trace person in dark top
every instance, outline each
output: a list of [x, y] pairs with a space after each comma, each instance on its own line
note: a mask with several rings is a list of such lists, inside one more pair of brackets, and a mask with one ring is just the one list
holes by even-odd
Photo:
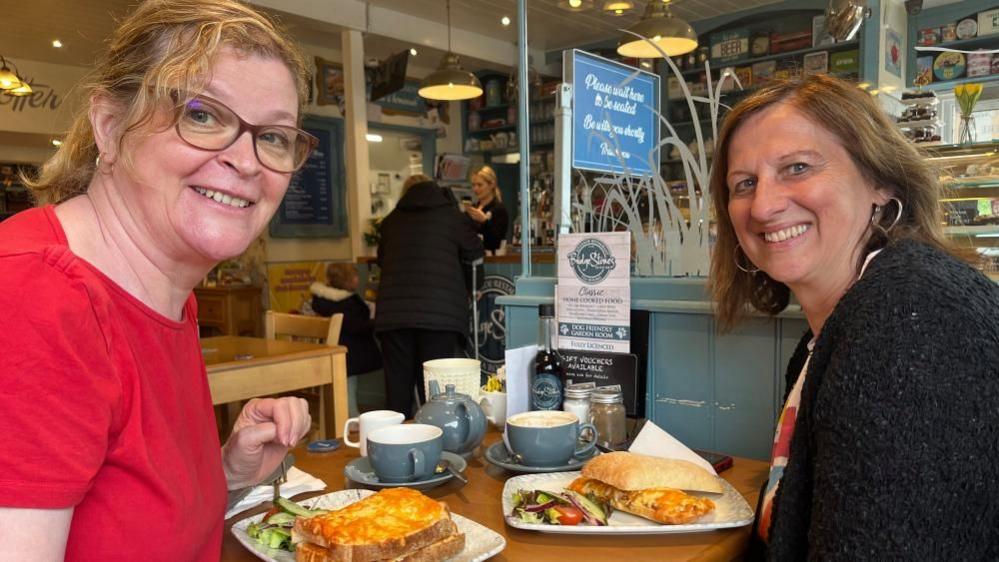
[[717, 146], [710, 187], [718, 222], [718, 238], [712, 254], [711, 285], [719, 327], [731, 330], [751, 306], [767, 315], [781, 312], [793, 294], [810, 324], [787, 368], [784, 408], [777, 424], [769, 477], [762, 490], [747, 558], [777, 560], [999, 560], [999, 320], [999, 286], [960, 260], [941, 230], [938, 179], [923, 155], [903, 136], [871, 96], [847, 82], [823, 74], [765, 88], [737, 105], [727, 116]]
[[501, 248], [502, 243], [506, 240], [509, 218], [507, 210], [503, 203], [495, 171], [489, 166], [482, 166], [472, 177], [473, 190], [477, 200], [476, 204], [466, 205], [465, 210], [468, 215], [475, 223], [477, 231], [483, 238], [484, 250], [494, 253]]
[[350, 416], [358, 416], [357, 395], [357, 375], [372, 372], [382, 368], [381, 353], [374, 338], [373, 303], [367, 303], [356, 292], [359, 285], [359, 278], [356, 266], [350, 263], [331, 263], [326, 270], [328, 285], [316, 282], [311, 285], [312, 309], [317, 315], [329, 317], [339, 313], [344, 315], [341, 330], [339, 344], [348, 348], [347, 363], [349, 406]]
[[421, 402], [425, 400], [421, 365], [427, 360], [454, 357], [458, 344], [466, 339], [469, 333], [470, 315], [469, 298], [472, 291], [467, 273], [472, 263], [484, 255], [482, 242], [473, 230], [470, 222], [446, 195], [444, 190], [426, 176], [415, 175], [404, 183], [404, 193], [396, 207], [382, 222], [377, 262], [381, 269], [374, 328], [381, 343], [388, 407], [405, 414], [407, 418], [412, 417], [413, 385], [417, 385]]

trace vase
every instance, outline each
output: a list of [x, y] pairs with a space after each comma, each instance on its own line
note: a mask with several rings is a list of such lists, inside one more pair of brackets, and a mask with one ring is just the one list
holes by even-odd
[[962, 145], [967, 145], [974, 144], [976, 131], [974, 117], [971, 115], [961, 115], [960, 118], [958, 133], [958, 143]]

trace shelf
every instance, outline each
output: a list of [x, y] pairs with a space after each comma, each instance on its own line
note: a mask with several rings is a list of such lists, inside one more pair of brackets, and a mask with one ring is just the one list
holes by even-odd
[[973, 38], [939, 43], [937, 44], [924, 46], [916, 45], [914, 49], [919, 57], [920, 53], [926, 55], [935, 54], [939, 51], [925, 51], [919, 50], [923, 47], [934, 49], [937, 48], [945, 48], [961, 50], [970, 50], [969, 47], [980, 46], [987, 48], [994, 48], [995, 41], [999, 41], [999, 34], [990, 34]]
[[475, 130], [469, 130], [468, 133], [469, 135], [495, 132], [504, 131], [515, 130], [517, 125], [505, 125], [498, 127], [482, 128]]
[[974, 226], [948, 226], [943, 229], [948, 236], [961, 236], [990, 237], [995, 237], [999, 238], [999, 225], [978, 225]]
[[505, 111], [509, 109], [509, 103], [504, 105], [492, 106], [484, 107], [476, 109], [472, 109], [468, 108], [468, 111], [473, 111], [481, 113], [494, 112]]
[[[716, 63], [712, 62], [712, 70], [716, 70], [722, 68], [744, 66], [751, 65], [755, 63], [768, 61], [808, 54], [814, 52], [847, 50], [852, 47], [859, 47], [859, 39], [845, 42], [826, 45], [816, 46], [759, 57], [724, 63]], [[682, 71], [681, 75], [686, 76], [697, 75], [704, 72], [704, 67]]]
[[939, 98], [935, 97], [930, 98], [930, 97], [919, 98], [899, 99], [900, 103], [908, 106], [923, 105], [921, 106], [931, 107], [935, 106], [939, 104]]
[[[973, 77], [969, 78], [967, 77], [955, 80], [947, 81], [934, 82], [924, 86], [920, 88], [934, 91], [940, 91], [952, 89], [956, 85], [968, 83], [982, 83], [999, 81], [999, 75], [995, 74]], [[912, 89], [918, 86], [912, 85]]]
[[935, 119], [928, 119], [930, 120], [906, 121], [900, 122], [896, 122], [896, 125], [900, 128], [916, 128], [929, 127], [931, 126], [939, 128], [941, 125], [939, 121]]
[[947, 197], [940, 199], [941, 202], [954, 202], [960, 200], [985, 199], [999, 199], [999, 179], [995, 179], [991, 185], [982, 185], [978, 186], [972, 185], [950, 184], [946, 186], [951, 192]]

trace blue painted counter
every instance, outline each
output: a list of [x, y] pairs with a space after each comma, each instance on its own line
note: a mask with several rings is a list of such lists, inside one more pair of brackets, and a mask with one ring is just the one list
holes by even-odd
[[[632, 283], [632, 309], [648, 311], [648, 354], [646, 412], [651, 420], [691, 447], [760, 459], [769, 459], [775, 423], [784, 389], [783, 379], [787, 363], [807, 325], [799, 306], [794, 305], [776, 318], [756, 317], [749, 319], [733, 332], [722, 335], [716, 332], [711, 303], [705, 292], [706, 280], [702, 278], [633, 278]], [[516, 294], [496, 299], [506, 310], [506, 344], [508, 348], [536, 343], [538, 319], [537, 304], [553, 301], [555, 279], [550, 276], [517, 279]]]

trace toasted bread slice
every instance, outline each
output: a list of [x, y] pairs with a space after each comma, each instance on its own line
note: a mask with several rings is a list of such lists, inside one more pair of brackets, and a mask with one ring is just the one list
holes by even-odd
[[582, 476], [598, 480], [622, 490], [639, 490], [651, 488], [669, 488], [716, 493], [723, 493], [723, 488], [718, 477], [697, 465], [688, 461], [655, 457], [628, 452], [612, 452], [600, 455], [589, 461], [582, 469]]
[[369, 562], [399, 558], [459, 533], [446, 505], [409, 488], [390, 488], [333, 512], [310, 518], [297, 518], [293, 531], [293, 542], [307, 541], [324, 552], [300, 544], [296, 552], [296, 559], [300, 562]]
[[[465, 548], [465, 534], [458, 533], [426, 546], [413, 552], [391, 560], [391, 562], [440, 562], [455, 557]], [[329, 550], [311, 543], [301, 543], [296, 552], [296, 562], [333, 562], [337, 559], [332, 558]]]

